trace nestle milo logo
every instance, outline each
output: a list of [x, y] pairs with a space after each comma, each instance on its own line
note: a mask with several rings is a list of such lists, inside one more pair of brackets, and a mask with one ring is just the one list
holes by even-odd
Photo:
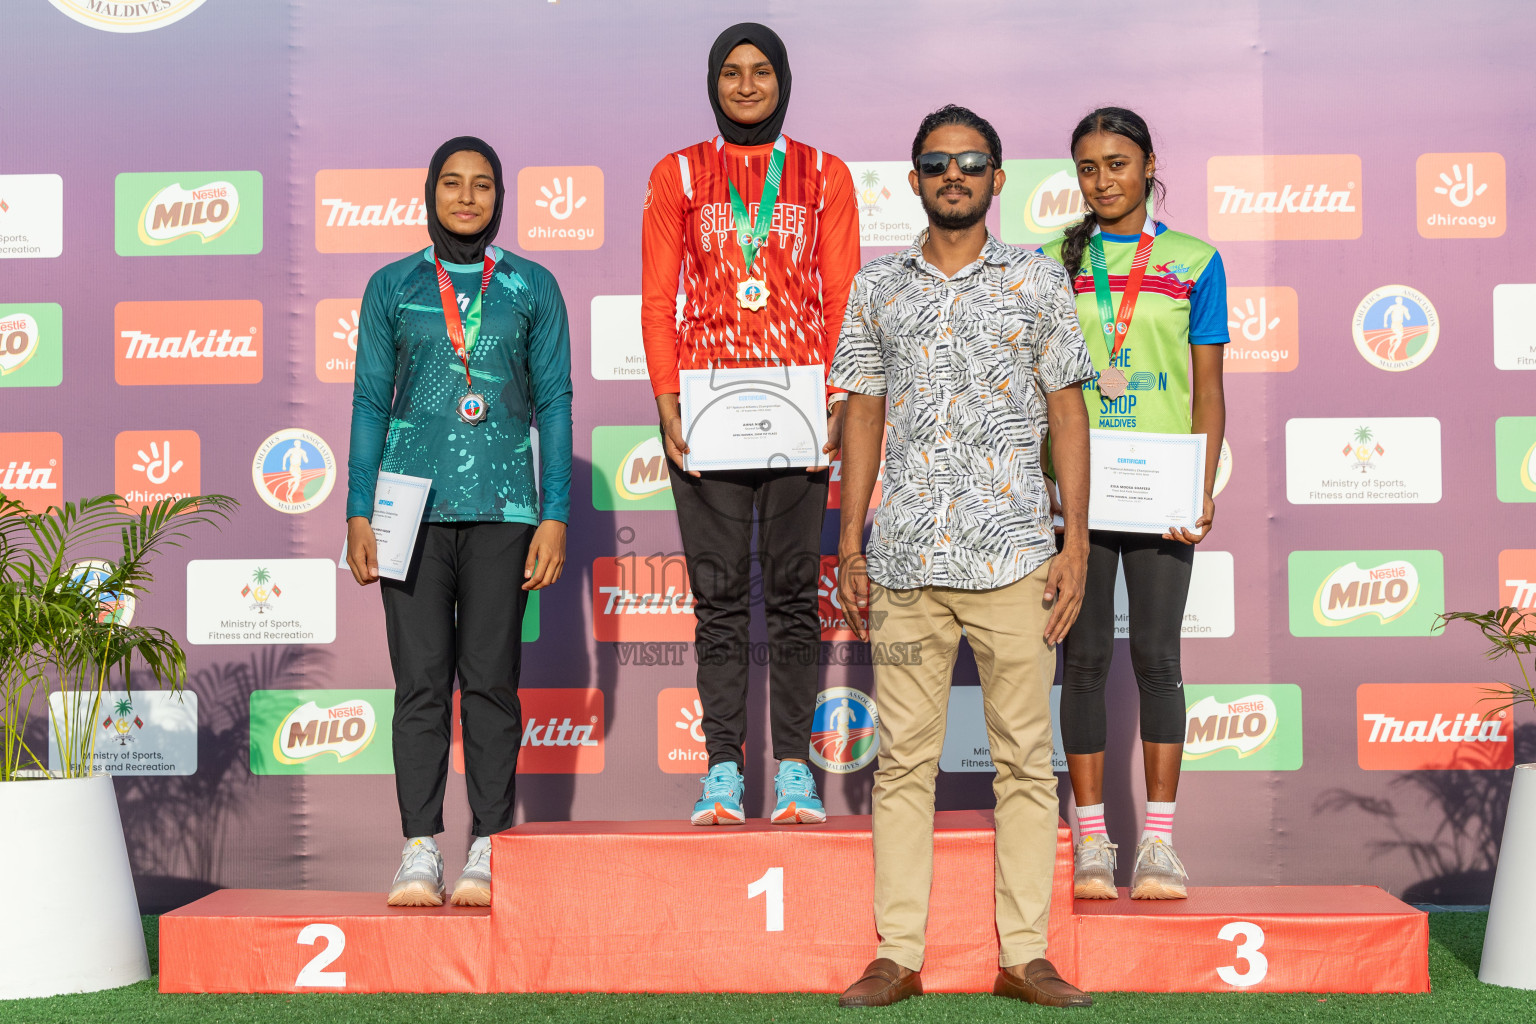
[[393, 771], [390, 737], [394, 697], [392, 690], [259, 690], [251, 693], [251, 767], [253, 774], [387, 774]]
[[1291, 635], [1301, 637], [1430, 636], [1435, 616], [1445, 608], [1443, 560], [1440, 551], [1293, 551], [1288, 558], [1289, 618]]
[[188, 173], [123, 173], [116, 178], [115, 240], [117, 253], [124, 256], [177, 254], [198, 255], [251, 254], [261, 252], [263, 236], [262, 175], [254, 171]]

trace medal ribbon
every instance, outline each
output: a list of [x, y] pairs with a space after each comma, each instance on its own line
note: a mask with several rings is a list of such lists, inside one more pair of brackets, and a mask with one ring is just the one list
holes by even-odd
[[1156, 226], [1149, 212], [1140, 235], [1117, 316], [1113, 311], [1111, 291], [1108, 279], [1107, 263], [1098, 226], [1089, 240], [1090, 260], [1094, 280], [1096, 301], [1107, 347], [1114, 338], [1110, 354], [1111, 366], [1126, 339], [1154, 241]]
[[775, 142], [766, 175], [755, 225], [749, 221], [747, 209], [741, 196], [730, 179], [723, 151], [723, 139], [716, 137], [716, 147], [728, 185], [738, 242], [741, 248], [747, 273], [750, 274], [758, 251], [767, 241], [778, 196], [787, 149], [785, 137], [781, 135]]
[[473, 387], [468, 362], [469, 354], [476, 342], [481, 321], [482, 301], [493, 273], [495, 258], [488, 252], [485, 257], [480, 290], [471, 302], [467, 315], [467, 325], [461, 321], [455, 288], [448, 273], [434, 253], [434, 260], [447, 332], [454, 351], [464, 365], [467, 391], [472, 391]]

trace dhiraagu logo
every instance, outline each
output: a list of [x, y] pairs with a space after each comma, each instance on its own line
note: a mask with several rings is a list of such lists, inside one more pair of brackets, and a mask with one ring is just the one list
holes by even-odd
[[592, 436], [593, 468], [593, 504], [595, 509], [607, 511], [628, 510], [675, 510], [666, 458], [657, 428], [653, 426], [600, 426], [594, 428]]
[[1066, 159], [1004, 160], [1003, 167], [1009, 184], [998, 199], [1003, 240], [1009, 243], [1044, 243], [1062, 234], [1067, 227], [1082, 219], [1085, 211], [1072, 160]]
[[115, 181], [115, 249], [122, 256], [169, 255], [232, 255], [261, 253], [263, 245], [263, 186], [261, 173], [254, 171], [219, 172], [121, 173]]
[[1288, 559], [1290, 634], [1299, 637], [1375, 637], [1430, 636], [1435, 617], [1444, 610], [1444, 578], [1442, 554], [1437, 551], [1293, 551]]
[[1496, 422], [1497, 495], [1501, 502], [1536, 502], [1536, 417], [1501, 417]]

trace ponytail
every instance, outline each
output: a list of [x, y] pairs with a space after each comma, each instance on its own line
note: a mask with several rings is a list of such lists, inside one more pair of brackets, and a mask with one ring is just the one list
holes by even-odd
[[1090, 208], [1081, 221], [1066, 230], [1061, 251], [1061, 259], [1070, 281], [1076, 279], [1082, 264], [1082, 258], [1096, 223], [1096, 217]]

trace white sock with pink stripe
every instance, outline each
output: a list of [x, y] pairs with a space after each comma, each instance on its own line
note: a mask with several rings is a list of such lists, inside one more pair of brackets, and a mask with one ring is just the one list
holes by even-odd
[[1078, 823], [1078, 841], [1082, 842], [1085, 837], [1091, 835], [1098, 835], [1107, 839], [1107, 832], [1104, 819], [1104, 803], [1081, 806], [1076, 807]]
[[1157, 838], [1170, 845], [1172, 844], [1173, 824], [1176, 802], [1154, 802], [1148, 801], [1147, 806], [1146, 823], [1141, 837], [1143, 841], [1150, 837]]

